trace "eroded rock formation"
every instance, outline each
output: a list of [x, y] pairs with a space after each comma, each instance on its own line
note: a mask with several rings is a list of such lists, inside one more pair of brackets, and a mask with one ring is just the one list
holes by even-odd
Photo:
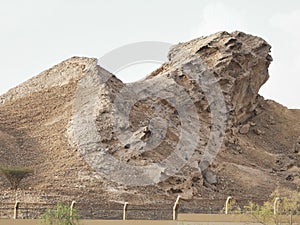
[[[53, 201], [58, 198], [65, 200], [74, 199], [79, 202], [83, 199], [93, 202], [101, 200], [109, 202], [131, 201], [132, 204], [144, 204], [162, 202], [166, 204], [179, 194], [191, 201], [205, 197], [222, 198], [229, 195], [238, 197], [257, 198], [265, 198], [278, 184], [291, 189], [300, 184], [298, 138], [300, 134], [299, 110], [290, 110], [274, 102], [262, 98], [258, 93], [259, 89], [269, 79], [268, 67], [273, 58], [269, 55], [271, 46], [261, 38], [240, 32], [220, 32], [207, 37], [203, 37], [173, 46], [170, 50], [168, 61], [142, 81], [131, 84], [124, 84], [112, 74], [101, 67], [101, 63], [94, 59], [74, 57], [59, 64], [11, 90], [0, 97], [0, 163], [7, 165], [15, 164], [33, 167], [37, 173], [23, 184], [23, 188], [30, 189], [29, 195], [36, 201], [46, 201], [38, 194], [52, 196]], [[4, 192], [9, 187], [4, 179], [0, 179], [0, 190]], [[7, 145], [7, 138], [14, 140], [11, 145]], [[7, 156], [11, 152], [15, 155], [14, 160]]]

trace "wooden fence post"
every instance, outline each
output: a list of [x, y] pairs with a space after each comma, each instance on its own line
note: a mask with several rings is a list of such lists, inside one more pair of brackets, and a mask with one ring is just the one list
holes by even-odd
[[18, 213], [19, 203], [21, 202], [17, 201], [16, 202], [14, 206], [14, 214], [13, 219], [17, 219], [18, 215]]
[[179, 201], [181, 197], [180, 194], [177, 198], [173, 207], [173, 220], [177, 220], [177, 212]]
[[229, 201], [233, 198], [230, 196], [228, 196], [226, 200], [225, 207], [225, 214], [228, 214], [228, 207]]
[[123, 220], [126, 220], [126, 214], [127, 210], [128, 202], [126, 202], [124, 203], [123, 212]]

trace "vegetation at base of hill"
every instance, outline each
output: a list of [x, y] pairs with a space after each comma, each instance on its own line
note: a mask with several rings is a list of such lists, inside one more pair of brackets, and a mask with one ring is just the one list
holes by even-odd
[[[296, 215], [300, 215], [300, 194], [299, 189], [292, 191], [287, 191], [276, 189], [270, 196], [268, 201], [266, 201], [261, 205], [256, 203], [250, 202], [245, 206], [243, 208], [243, 213], [249, 215], [253, 218], [258, 222], [265, 225], [273, 224], [277, 225], [280, 224], [300, 224], [299, 217], [296, 219], [292, 217]], [[234, 204], [231, 204], [230, 209], [233, 208]]]
[[8, 180], [10, 184], [12, 189], [17, 190], [22, 180], [27, 177], [33, 174], [34, 173], [33, 169], [21, 167], [0, 167], [0, 174], [1, 174]]
[[79, 214], [77, 210], [68, 206], [58, 203], [56, 207], [52, 209], [48, 209], [41, 217], [42, 221], [42, 224], [49, 225], [77, 225], [79, 220]]

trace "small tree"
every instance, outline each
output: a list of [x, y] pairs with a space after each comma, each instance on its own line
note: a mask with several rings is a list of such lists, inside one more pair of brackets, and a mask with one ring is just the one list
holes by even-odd
[[33, 170], [29, 168], [15, 167], [7, 168], [9, 167], [0, 167], [0, 173], [8, 180], [10, 184], [12, 189], [17, 190], [19, 186], [21, 181], [25, 178], [33, 174]]
[[[273, 223], [274, 219], [276, 221], [276, 215], [274, 215], [273, 210], [273, 208], [271, 202], [267, 201], [262, 205], [256, 204], [258, 203], [249, 202], [249, 205], [245, 206], [244, 209], [246, 213], [251, 215], [257, 221], [262, 224], [266, 224]], [[274, 223], [277, 224], [276, 222]]]
[[77, 225], [78, 223], [79, 218], [79, 214], [77, 210], [75, 209], [71, 209], [71, 207], [59, 203], [54, 209], [49, 209], [43, 214], [41, 218], [42, 220], [42, 224], [51, 225]]
[[[292, 224], [292, 215], [299, 214], [300, 206], [300, 194], [298, 190], [293, 191], [289, 191], [286, 193], [277, 189], [271, 194], [270, 200], [265, 202], [261, 205], [251, 202], [246, 206], [244, 208], [246, 212], [256, 219], [255, 220], [263, 224], [280, 224], [284, 221], [290, 221], [290, 224]], [[278, 207], [274, 213], [275, 198], [278, 198]]]

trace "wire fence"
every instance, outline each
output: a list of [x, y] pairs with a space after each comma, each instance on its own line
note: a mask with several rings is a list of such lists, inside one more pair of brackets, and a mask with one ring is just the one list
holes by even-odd
[[[5, 204], [5, 206], [0, 204], [0, 218], [5, 219], [13, 218], [16, 210], [17, 212], [17, 218], [22, 219], [36, 219], [40, 218], [42, 214], [46, 212], [47, 209], [52, 209], [57, 205], [43, 204], [20, 204], [15, 210], [15, 204]], [[120, 207], [111, 208], [107, 208], [107, 206], [95, 205], [91, 206], [87, 205], [81, 205], [79, 204], [75, 207], [79, 214], [81, 219], [96, 219], [115, 220], [119, 220], [123, 219], [123, 205], [120, 205]], [[133, 219], [137, 220], [141, 219], [146, 220], [168, 220], [172, 219], [172, 207], [168, 208], [143, 208], [136, 206], [130, 207], [126, 211], [126, 219]]]
[[[53, 209], [57, 204], [33, 203], [24, 203], [20, 202], [16, 208], [16, 203], [0, 203], [0, 218], [13, 218], [16, 212], [19, 219], [39, 219], [43, 213], [45, 213], [47, 209]], [[126, 209], [126, 219], [133, 220], [173, 220], [173, 209], [174, 205], [132, 205], [130, 203]], [[90, 204], [76, 203], [74, 208], [78, 211], [81, 219], [94, 219], [117, 220], [123, 219], [124, 213], [124, 205], [122, 204], [107, 205], [95, 204]], [[207, 199], [204, 199], [196, 205], [190, 205], [188, 202], [179, 204], [176, 210], [177, 213], [209, 214], [217, 214], [224, 213], [224, 207], [226, 199], [211, 200]], [[238, 200], [235, 206], [239, 206], [241, 210], [250, 200]]]

